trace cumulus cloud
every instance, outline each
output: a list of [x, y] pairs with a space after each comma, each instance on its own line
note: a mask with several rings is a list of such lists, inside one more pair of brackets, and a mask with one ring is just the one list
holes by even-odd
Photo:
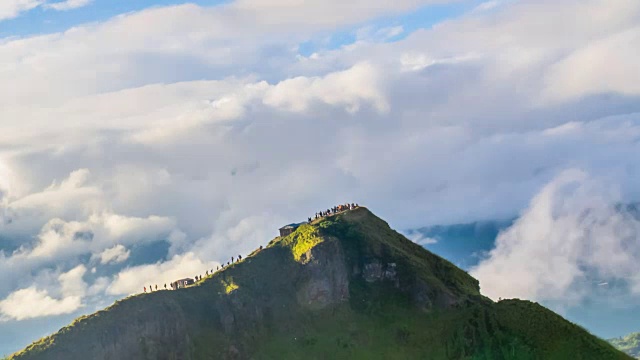
[[[616, 296], [627, 296], [622, 299], [609, 299], [630, 303], [629, 299], [637, 299], [640, 294], [640, 261], [640, 216], [621, 204], [620, 193], [615, 186], [578, 170], [568, 170], [557, 177], [542, 189], [514, 225], [499, 235], [495, 248], [470, 273], [479, 279], [483, 293], [493, 298], [523, 298], [541, 301], [551, 301], [565, 305], [575, 305], [594, 293], [594, 287], [606, 282], [616, 282], [623, 288], [616, 292]], [[605, 295], [611, 297], [611, 293]]]
[[[306, 77], [302, 76], [284, 80], [272, 85], [264, 81], [240, 84], [235, 84], [234, 88], [226, 85], [230, 92], [220, 93], [221, 82], [208, 83], [210, 92], [203, 95], [214, 99], [196, 101], [192, 99], [186, 104], [182, 103], [170, 110], [166, 103], [163, 111], [151, 110], [153, 115], [143, 113], [141, 108], [136, 108], [138, 118], [159, 123], [164, 123], [162, 127], [149, 128], [146, 123], [140, 123], [142, 129], [129, 136], [131, 141], [147, 144], [173, 142], [178, 136], [183, 138], [193, 136], [193, 130], [208, 124], [226, 125], [242, 119], [250, 109], [256, 109], [261, 104], [269, 108], [296, 113], [306, 113], [320, 105], [326, 105], [343, 108], [352, 114], [358, 112], [363, 105], [369, 105], [381, 114], [389, 110], [386, 96], [382, 90], [383, 85], [379, 70], [367, 62], [356, 64], [345, 70], [332, 72], [323, 76]], [[184, 119], [175, 123], [176, 116]], [[190, 96], [195, 94], [190, 90]], [[182, 83], [179, 87], [186, 87]]]
[[121, 263], [127, 260], [130, 256], [130, 252], [127, 248], [119, 244], [111, 248], [105, 250], [98, 256], [102, 264], [115, 263]]
[[81, 301], [79, 297], [67, 297], [63, 299], [55, 299], [49, 296], [48, 292], [44, 290], [39, 290], [34, 287], [30, 287], [16, 291], [0, 302], [0, 311], [6, 317], [17, 320], [24, 320], [38, 317], [58, 315], [72, 313], [81, 307]]
[[83, 278], [87, 270], [84, 265], [78, 265], [78, 266], [65, 273], [61, 274], [58, 278], [61, 286], [61, 291], [63, 296], [67, 297], [72, 296], [83, 297], [86, 293], [87, 289], [87, 285], [84, 281]]
[[72, 171], [59, 185], [55, 181], [45, 189], [5, 203], [4, 207], [5, 221], [0, 226], [0, 231], [7, 236], [15, 236], [21, 233], [39, 232], [34, 243], [30, 244], [24, 243], [13, 255], [17, 257], [53, 259], [104, 250], [117, 244], [132, 244], [171, 238], [171, 234], [179, 231], [174, 219], [151, 215], [144, 218], [132, 216], [125, 216], [114, 213], [110, 208], [105, 188], [88, 183], [90, 172], [86, 169]]
[[5, 319], [23, 320], [46, 316], [50, 316], [73, 313], [83, 306], [82, 299], [86, 295], [87, 285], [83, 279], [86, 269], [82, 264], [66, 272], [59, 275], [57, 279], [58, 289], [54, 290], [60, 292], [60, 298], [52, 297], [49, 290], [45, 289], [39, 289], [35, 285], [15, 291], [6, 298], [0, 302], [0, 312]]
[[380, 90], [380, 72], [368, 63], [358, 64], [347, 70], [330, 74], [323, 78], [316, 78], [298, 77], [280, 82], [268, 91], [263, 100], [265, 104], [295, 112], [307, 112], [314, 101], [324, 102], [329, 105], [343, 105], [350, 114], [358, 111], [362, 102], [366, 101], [372, 103], [377, 111], [384, 112], [389, 111], [389, 105]]
[[56, 259], [57, 258], [64, 258], [91, 252], [100, 251], [115, 243], [126, 244], [131, 244], [156, 241], [169, 238], [175, 230], [175, 222], [171, 219], [154, 216], [146, 218], [136, 218], [107, 213], [91, 215], [88, 220], [83, 222], [73, 221], [67, 222], [60, 219], [53, 219], [43, 227], [33, 248], [22, 248], [13, 255], [18, 257]]
[[9, 218], [10, 223], [2, 227], [5, 232], [32, 232], [41, 227], [52, 218], [59, 217], [63, 218], [70, 217], [85, 216], [95, 211], [103, 203], [102, 194], [99, 188], [88, 183], [90, 173], [88, 169], [79, 169], [72, 172], [58, 184], [54, 182], [42, 191], [34, 191], [21, 197], [15, 197], [4, 205]]

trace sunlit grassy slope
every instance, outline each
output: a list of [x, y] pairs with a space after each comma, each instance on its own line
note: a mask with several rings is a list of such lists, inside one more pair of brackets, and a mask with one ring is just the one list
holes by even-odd
[[[494, 303], [480, 295], [477, 281], [459, 268], [406, 239], [366, 209], [362, 208], [304, 225], [287, 237], [275, 239], [264, 249], [187, 289], [175, 291], [162, 291], [130, 297], [98, 313], [79, 319], [53, 336], [40, 340], [10, 359], [259, 359], [596, 359], [631, 359], [610, 345], [541, 306], [525, 301], [511, 300]], [[362, 270], [373, 262], [396, 265], [397, 274], [392, 280], [366, 281]], [[347, 279], [348, 290], [343, 298], [340, 294], [340, 279]], [[321, 300], [308, 301], [309, 290]]]

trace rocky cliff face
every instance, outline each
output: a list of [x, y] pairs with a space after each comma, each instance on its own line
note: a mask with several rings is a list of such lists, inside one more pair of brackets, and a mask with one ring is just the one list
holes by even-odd
[[[211, 276], [195, 286], [177, 291], [163, 291], [130, 297], [101, 312], [78, 320], [74, 324], [14, 355], [12, 359], [82, 360], [159, 359], [260, 359], [313, 358], [374, 358], [391, 349], [397, 351], [382, 358], [462, 358], [458, 355], [491, 345], [499, 349], [502, 340], [490, 341], [479, 338], [460, 342], [456, 330], [447, 328], [461, 317], [491, 312], [491, 302], [480, 295], [477, 281], [463, 271], [406, 239], [364, 208], [300, 227], [294, 234], [275, 240], [265, 249]], [[442, 320], [441, 316], [452, 316], [451, 320]], [[474, 313], [464, 309], [477, 308]]]
[[349, 277], [342, 247], [339, 241], [335, 239], [328, 239], [312, 249], [306, 252], [304, 258], [309, 260], [304, 262], [302, 267], [304, 282], [297, 290], [297, 295], [298, 305], [310, 309], [322, 309], [331, 305], [348, 301], [349, 297]]

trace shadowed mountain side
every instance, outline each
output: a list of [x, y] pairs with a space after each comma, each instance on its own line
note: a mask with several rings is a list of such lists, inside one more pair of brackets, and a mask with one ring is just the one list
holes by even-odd
[[630, 359], [606, 343], [537, 304], [516, 300], [503, 301], [497, 304], [480, 295], [477, 281], [465, 272], [400, 235], [364, 207], [302, 225], [290, 235], [274, 239], [266, 248], [186, 289], [156, 292], [129, 297], [100, 312], [76, 320], [73, 324], [13, 355], [10, 359], [102, 359], [106, 360], [127, 359], [394, 359]]

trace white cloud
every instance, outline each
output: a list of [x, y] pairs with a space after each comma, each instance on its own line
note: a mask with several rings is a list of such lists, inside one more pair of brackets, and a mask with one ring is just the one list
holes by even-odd
[[39, 290], [34, 287], [30, 287], [14, 292], [5, 299], [0, 302], [0, 311], [4, 316], [18, 321], [23, 320], [40, 317], [67, 314], [71, 313], [77, 310], [82, 306], [80, 297], [72, 296], [61, 299], [54, 299], [44, 290]]
[[130, 251], [124, 246], [119, 244], [111, 248], [104, 250], [99, 256], [101, 264], [116, 263], [121, 263], [127, 260], [130, 255]]
[[616, 206], [620, 204], [620, 195], [611, 185], [592, 179], [584, 172], [573, 170], [563, 173], [551, 182], [532, 200], [530, 205], [512, 227], [500, 234], [497, 240], [496, 247], [470, 274], [479, 279], [482, 293], [493, 298], [523, 298], [540, 301], [552, 301], [566, 305], [575, 305], [592, 294], [596, 285], [607, 280], [624, 281], [628, 288], [623, 302], [630, 303], [640, 295], [638, 284], [640, 280], [637, 275], [640, 271], [640, 218]]
[[373, 6], [370, 1], [363, 0], [343, 1], [334, 0], [324, 1], [319, 0], [301, 1], [275, 0], [236, 0], [229, 7], [239, 12], [260, 14], [259, 21], [265, 24], [273, 24], [284, 23], [290, 26], [295, 25], [310, 26], [308, 25], [338, 27], [346, 24], [363, 22], [368, 19], [413, 10], [425, 5], [454, 2], [450, 0], [402, 0], [390, 2], [378, 2]]
[[78, 266], [65, 273], [59, 275], [58, 279], [60, 283], [62, 295], [65, 297], [75, 296], [81, 298], [85, 296], [87, 291], [87, 285], [83, 279], [87, 269], [84, 265], [78, 265]]
[[61, 293], [60, 298], [56, 298], [52, 297], [49, 290], [45, 289], [38, 289], [35, 285], [15, 291], [6, 298], [0, 302], [0, 312], [4, 320], [10, 319], [21, 320], [72, 313], [83, 307], [82, 300], [86, 294], [87, 290], [87, 285], [83, 279], [86, 269], [82, 264], [66, 272], [59, 275], [57, 285], [59, 289], [53, 290]]
[[476, 12], [488, 11], [494, 9], [499, 6], [501, 5], [502, 1], [492, 0], [490, 1], [486, 1], [478, 5], [473, 11]]
[[585, 47], [574, 52], [551, 67], [546, 77], [547, 87], [545, 94], [550, 100], [559, 101], [564, 101], [591, 95], [612, 92], [632, 96], [640, 94], [640, 67], [637, 62], [640, 57], [640, 27], [636, 27], [593, 42]]
[[350, 114], [358, 111], [363, 101], [371, 102], [377, 111], [384, 112], [389, 111], [389, 105], [380, 90], [380, 74], [372, 65], [365, 63], [356, 65], [345, 71], [332, 73], [323, 78], [316, 78], [298, 77], [281, 82], [268, 91], [264, 98], [265, 104], [295, 112], [306, 112], [315, 100], [331, 105], [343, 105]]
[[10, 216], [11, 224], [3, 227], [6, 232], [35, 232], [51, 219], [56, 217], [69, 218], [88, 215], [99, 209], [103, 202], [101, 189], [88, 183], [90, 173], [86, 168], [71, 172], [59, 185], [54, 182], [41, 192], [34, 191], [7, 203], [5, 207]]
[[4, 0], [0, 2], [0, 21], [17, 17], [22, 13], [29, 11], [41, 6], [59, 11], [66, 11], [86, 6], [90, 4], [93, 0], [68, 0], [55, 2], [51, 3], [46, 0]]
[[83, 7], [88, 5], [94, 0], [67, 0], [63, 1], [60, 1], [46, 4], [45, 7], [53, 9], [59, 11], [66, 11]]
[[126, 252], [118, 252], [127, 249], [113, 248], [116, 244], [126, 245], [167, 239], [173, 232], [178, 231], [175, 221], [171, 218], [151, 215], [144, 218], [115, 214], [110, 208], [103, 188], [90, 184], [90, 173], [86, 168], [74, 171], [59, 184], [54, 183], [41, 192], [37, 192], [4, 204], [5, 220], [0, 226], [0, 232], [10, 237], [39, 230], [35, 244], [24, 244], [14, 255], [18, 257], [46, 259], [50, 260], [93, 252], [102, 252], [111, 247], [113, 253], [106, 252], [105, 257], [116, 256], [110, 260], [122, 259]]
[[45, 0], [3, 0], [0, 4], [0, 21], [17, 17], [21, 13], [35, 8], [42, 4]]
[[[175, 229], [175, 222], [168, 218], [153, 216], [143, 218], [127, 217], [110, 213], [103, 213], [90, 216], [88, 220], [83, 222], [73, 221], [66, 222], [60, 219], [52, 219], [42, 229], [35, 244], [32, 249], [24, 248], [17, 252], [14, 256], [23, 256], [28, 258], [57, 259], [89, 253], [101, 252], [114, 244], [137, 244], [167, 239]], [[115, 254], [109, 252], [105, 255], [103, 251], [101, 258]]]
[[405, 237], [418, 244], [423, 246], [435, 244], [439, 241], [438, 240], [434, 238], [425, 236], [425, 235], [417, 231], [414, 231], [404, 234]]

